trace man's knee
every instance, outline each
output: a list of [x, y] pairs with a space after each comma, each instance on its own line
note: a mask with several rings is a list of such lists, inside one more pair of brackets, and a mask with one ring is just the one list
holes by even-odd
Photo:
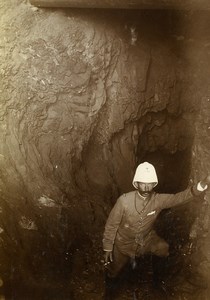
[[114, 246], [113, 255], [113, 261], [106, 267], [107, 273], [110, 278], [114, 278], [118, 277], [123, 270], [126, 266], [128, 264], [129, 258], [128, 256], [123, 254], [118, 247]]
[[153, 249], [152, 253], [158, 256], [165, 257], [169, 255], [169, 245], [166, 241], [162, 240], [160, 241], [158, 241]]
[[121, 271], [117, 269], [112, 267], [113, 268], [109, 267], [111, 268], [107, 268], [105, 274], [106, 272], [106, 277], [112, 279], [116, 279], [118, 276], [120, 272]]

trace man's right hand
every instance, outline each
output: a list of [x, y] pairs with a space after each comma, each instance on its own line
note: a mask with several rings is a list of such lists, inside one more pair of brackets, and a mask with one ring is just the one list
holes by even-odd
[[105, 265], [106, 265], [112, 262], [113, 260], [113, 256], [112, 251], [105, 251], [104, 255]]
[[205, 189], [206, 184], [209, 188], [210, 182], [210, 175], [208, 175], [204, 178], [206, 179], [203, 179], [200, 183], [203, 189], [204, 187]]

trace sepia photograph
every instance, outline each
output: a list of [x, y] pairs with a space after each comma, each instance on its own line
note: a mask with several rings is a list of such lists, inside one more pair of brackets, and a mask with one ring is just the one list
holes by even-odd
[[0, 300], [210, 300], [210, 32], [210, 0], [0, 0]]

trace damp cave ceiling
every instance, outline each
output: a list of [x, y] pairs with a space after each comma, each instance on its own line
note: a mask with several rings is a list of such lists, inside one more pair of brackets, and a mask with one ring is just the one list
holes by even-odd
[[30, 4], [40, 7], [53, 7], [86, 8], [103, 8], [126, 9], [174, 9], [187, 10], [191, 9], [200, 10], [206, 10], [210, 9], [210, 0], [131, 0], [133, 1], [125, 0], [102, 0], [104, 1], [98, 0], [30, 0]]

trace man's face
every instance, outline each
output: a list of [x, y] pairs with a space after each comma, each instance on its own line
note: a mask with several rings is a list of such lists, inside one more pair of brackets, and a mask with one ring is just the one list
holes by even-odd
[[138, 193], [139, 192], [141, 196], [146, 197], [147, 197], [152, 193], [154, 186], [155, 188], [156, 183], [149, 183], [137, 182], [138, 189]]

